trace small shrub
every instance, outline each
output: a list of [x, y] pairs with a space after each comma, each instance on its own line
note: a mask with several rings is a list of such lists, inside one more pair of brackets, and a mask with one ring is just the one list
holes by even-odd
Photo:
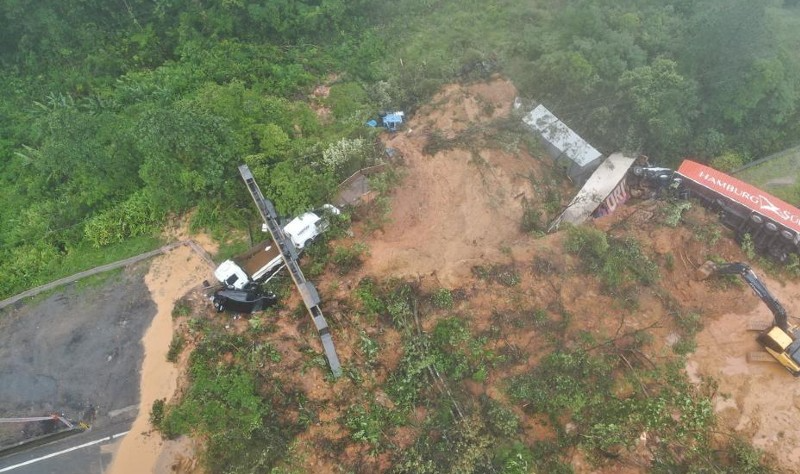
[[180, 317], [184, 317], [188, 316], [191, 312], [191, 308], [189, 304], [185, 301], [178, 301], [173, 308], [171, 315], [174, 320]]
[[449, 309], [453, 307], [453, 298], [452, 294], [450, 290], [445, 288], [440, 288], [433, 293], [431, 300], [434, 306], [440, 309]]
[[547, 311], [541, 308], [537, 308], [539, 309], [534, 310], [532, 314], [533, 324], [538, 327], [544, 325], [549, 322], [549, 317], [548, 319]]
[[[597, 275], [607, 290], [613, 291], [624, 290], [626, 285], [632, 281], [645, 285], [652, 285], [658, 278], [658, 266], [645, 255], [637, 241], [631, 238], [619, 239], [609, 239], [603, 231], [585, 227], [570, 227], [565, 242], [565, 248], [568, 252], [578, 255], [581, 261], [584, 271]], [[630, 291], [621, 291], [621, 295], [631, 295]]]
[[586, 264], [591, 269], [596, 269], [600, 268], [604, 257], [608, 251], [610, 246], [605, 233], [599, 230], [589, 227], [570, 227], [567, 232], [567, 237], [564, 245], [566, 250], [570, 253], [578, 255]]
[[184, 347], [186, 340], [182, 334], [174, 334], [172, 339], [170, 343], [167, 355], [167, 360], [173, 363], [177, 362], [178, 357], [182, 351]]
[[703, 242], [710, 246], [714, 246], [719, 240], [722, 236], [722, 232], [717, 225], [701, 225], [695, 227], [695, 232], [694, 237], [696, 241]]
[[153, 403], [151, 410], [150, 417], [150, 421], [151, 425], [158, 429], [160, 429], [162, 422], [163, 422], [166, 408], [166, 399], [156, 399]]
[[691, 209], [691, 202], [684, 200], [677, 201], [671, 202], [661, 209], [661, 222], [670, 227], [677, 227], [681, 221], [682, 215], [685, 210]]
[[710, 166], [722, 172], [728, 173], [742, 167], [745, 163], [744, 157], [733, 151], [729, 150], [718, 156], [710, 160]]
[[355, 405], [350, 407], [344, 416], [343, 423], [351, 432], [351, 437], [354, 441], [367, 443], [371, 444], [374, 448], [378, 448], [385, 431], [390, 427], [402, 423], [402, 416], [398, 413], [388, 409], [376, 403], [371, 403], [368, 408], [361, 405]]
[[472, 272], [478, 279], [487, 280], [507, 286], [517, 286], [521, 281], [521, 276], [516, 270], [513, 265], [504, 265], [498, 264], [487, 267], [483, 266], [475, 266], [472, 268]]
[[521, 281], [521, 276], [515, 271], [510, 269], [502, 272], [498, 274], [497, 278], [498, 282], [504, 285], [509, 287], [518, 285]]
[[533, 263], [532, 267], [534, 272], [538, 275], [552, 275], [558, 272], [558, 268], [551, 261], [546, 258], [539, 256], [533, 258]]
[[494, 400], [489, 400], [486, 414], [489, 427], [500, 436], [513, 437], [517, 432], [519, 428], [519, 418], [511, 409], [507, 408], [500, 403]]
[[356, 297], [360, 300], [366, 316], [373, 317], [385, 311], [385, 305], [379, 294], [379, 291], [373, 279], [366, 277], [360, 280], [355, 292]]
[[745, 474], [769, 474], [775, 472], [762, 461], [764, 457], [763, 453], [746, 441], [739, 438], [735, 438], [730, 445], [728, 449], [728, 454], [730, 461], [730, 468], [727, 472], [735, 472]]
[[527, 233], [545, 233], [547, 226], [542, 216], [542, 212], [538, 209], [533, 207], [526, 198], [523, 202], [523, 209], [520, 227], [521, 231]]
[[681, 337], [672, 347], [673, 352], [678, 355], [686, 355], [691, 353], [695, 351], [697, 347], [696, 341], [693, 338]]
[[254, 316], [248, 321], [249, 327], [253, 332], [257, 333], [263, 329], [264, 325], [264, 319], [261, 319], [263, 318], [256, 316]]
[[368, 363], [374, 363], [378, 354], [379, 350], [378, 344], [373, 340], [369, 338], [366, 332], [362, 330], [359, 334], [359, 347], [362, 353], [366, 359]]
[[426, 142], [423, 148], [423, 153], [430, 155], [434, 155], [440, 151], [452, 149], [454, 145], [454, 141], [447, 138], [440, 130], [433, 130], [428, 134]]
[[553, 471], [534, 471], [535, 461], [535, 456], [524, 444], [517, 441], [513, 443], [510, 447], [501, 447], [496, 454], [496, 458], [503, 474], [528, 474], [532, 472], [555, 472]]
[[673, 270], [674, 268], [674, 255], [670, 252], [669, 252], [664, 255], [665, 261], [665, 267], [669, 270]]
[[344, 175], [357, 169], [365, 164], [372, 150], [369, 144], [365, 139], [359, 138], [353, 139], [343, 138], [340, 140], [330, 145], [323, 153], [322, 164], [329, 170], [334, 173], [344, 171]]
[[349, 247], [337, 247], [334, 251], [332, 257], [332, 261], [336, 267], [339, 274], [345, 274], [359, 267], [363, 264], [363, 259], [364, 255], [368, 255], [368, 247], [363, 242], [358, 242]]
[[754, 243], [752, 237], [749, 233], [745, 233], [742, 237], [741, 247], [743, 251], [748, 258], [748, 259], [753, 260], [756, 256], [755, 244]]
[[788, 273], [796, 277], [800, 277], [800, 255], [794, 253], [790, 253], [785, 267]]
[[700, 313], [694, 312], [690, 312], [685, 314], [681, 313], [675, 313], [676, 321], [679, 327], [683, 333], [692, 336], [697, 335], [703, 327]]

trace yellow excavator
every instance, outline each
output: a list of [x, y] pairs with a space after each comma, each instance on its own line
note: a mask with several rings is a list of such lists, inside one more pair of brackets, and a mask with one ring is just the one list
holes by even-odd
[[772, 313], [774, 319], [773, 323], [758, 335], [757, 340], [762, 347], [794, 376], [800, 376], [800, 332], [797, 327], [789, 324], [786, 311], [779, 301], [770, 293], [764, 284], [747, 264], [741, 263], [729, 263], [719, 264], [709, 261], [700, 267], [699, 272], [701, 278], [706, 278], [712, 275], [729, 275], [738, 274], [745, 280], [759, 298], [765, 303]]

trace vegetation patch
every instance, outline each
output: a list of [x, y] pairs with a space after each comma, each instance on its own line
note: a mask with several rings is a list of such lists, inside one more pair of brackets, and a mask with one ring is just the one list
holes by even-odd
[[489, 281], [500, 284], [504, 286], [510, 287], [518, 285], [521, 281], [521, 277], [513, 264], [496, 264], [487, 266], [480, 265], [472, 267], [472, 273], [480, 279]]
[[264, 350], [265, 346], [251, 343], [246, 337], [220, 334], [213, 324], [202, 331], [200, 341], [189, 358], [189, 385], [176, 404], [165, 404], [163, 400], [155, 402], [151, 412], [151, 422], [169, 439], [184, 434], [206, 437], [203, 460], [212, 472], [244, 470], [259, 470], [273, 465], [285, 456], [287, 446], [299, 427], [287, 424], [269, 400], [273, 396], [281, 404], [286, 403], [285, 396], [276, 385], [264, 377], [268, 372], [261, 370], [265, 358], [268, 362], [270, 350]]
[[[530, 413], [545, 416], [557, 438], [560, 453], [568, 446], [578, 447], [591, 455], [615, 457], [634, 448], [641, 434], [646, 433], [649, 440], [655, 440], [649, 448], [653, 455], [651, 468], [656, 472], [695, 471], [724, 466], [734, 472], [746, 465], [752, 467], [750, 461], [735, 457], [736, 445], [728, 443], [718, 446], [711, 435], [714, 419], [711, 400], [688, 383], [677, 364], [655, 369], [625, 364], [617, 353], [591, 353], [581, 350], [554, 352], [544, 358], [538, 366], [529, 373], [508, 379], [507, 393]], [[544, 468], [546, 459], [536, 460]]]
[[626, 287], [639, 284], [647, 286], [654, 284], [659, 277], [657, 265], [643, 252], [639, 243], [631, 238], [616, 239], [610, 238], [602, 231], [588, 227], [572, 227], [567, 230], [567, 237], [564, 244], [565, 248], [569, 253], [577, 255], [585, 272], [597, 275], [604, 287], [613, 293], [623, 295]]
[[368, 253], [368, 247], [363, 242], [357, 242], [348, 247], [340, 246], [335, 248], [331, 257], [331, 260], [336, 269], [339, 274], [346, 274], [361, 266], [363, 263], [363, 259]]

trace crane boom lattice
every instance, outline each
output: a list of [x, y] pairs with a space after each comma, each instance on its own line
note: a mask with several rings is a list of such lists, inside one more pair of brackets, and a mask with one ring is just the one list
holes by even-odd
[[306, 280], [297, 262], [298, 256], [297, 250], [290, 240], [285, 234], [279, 222], [278, 215], [271, 201], [264, 197], [247, 165], [240, 165], [239, 171], [273, 239], [280, 251], [287, 268], [299, 292], [319, 334], [327, 360], [334, 376], [338, 378], [342, 373], [340, 362], [337, 355], [328, 325], [319, 306], [320, 298], [314, 285]]

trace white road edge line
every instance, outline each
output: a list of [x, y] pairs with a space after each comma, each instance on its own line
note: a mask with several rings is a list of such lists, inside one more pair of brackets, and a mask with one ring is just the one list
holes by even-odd
[[6, 472], [28, 465], [73, 451], [115, 439], [126, 435], [130, 431], [125, 431], [96, 440], [53, 453], [17, 464], [0, 469], [0, 473]]

